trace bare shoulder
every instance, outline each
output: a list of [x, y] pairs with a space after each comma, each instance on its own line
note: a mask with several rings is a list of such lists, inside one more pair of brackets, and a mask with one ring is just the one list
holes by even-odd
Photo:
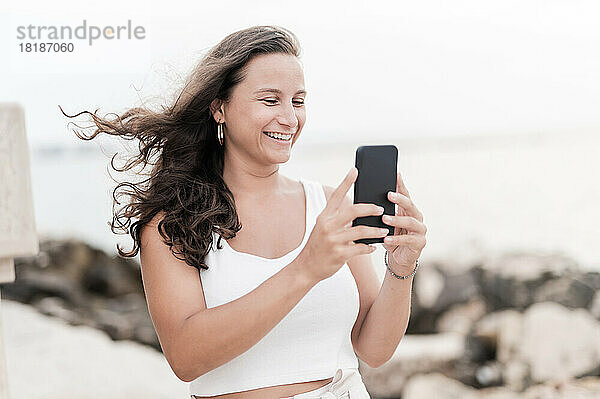
[[281, 175], [281, 176], [285, 182], [285, 186], [286, 188], [285, 190], [286, 194], [295, 194], [302, 193], [302, 183], [300, 180], [296, 180], [291, 178], [284, 175]]
[[202, 286], [199, 275], [198, 269], [175, 257], [168, 245], [164, 243], [163, 239], [158, 230], [158, 224], [164, 217], [164, 213], [158, 213], [153, 219], [142, 228], [140, 235], [140, 262], [143, 286], [150, 315], [166, 358], [176, 374], [180, 376], [178, 365], [185, 349], [178, 344], [178, 334], [185, 320], [200, 311], [206, 309]]

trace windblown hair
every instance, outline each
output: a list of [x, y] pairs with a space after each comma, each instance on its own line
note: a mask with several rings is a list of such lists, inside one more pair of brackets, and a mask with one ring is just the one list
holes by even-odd
[[[115, 154], [109, 163], [115, 171], [124, 172], [141, 165], [142, 171], [150, 164], [151, 170], [146, 179], [135, 182], [125, 181], [118, 184], [113, 191], [113, 217], [110, 226], [113, 233], [130, 234], [134, 242], [133, 249], [127, 253], [117, 244], [118, 254], [123, 257], [135, 257], [139, 251], [141, 230], [160, 212], [158, 230], [174, 256], [199, 270], [208, 268], [204, 261], [213, 244], [212, 232], [219, 233], [217, 248], [222, 249], [221, 238], [233, 238], [241, 228], [236, 209], [233, 195], [223, 180], [224, 147], [217, 143], [217, 124], [212, 115], [211, 104], [215, 99], [228, 103], [233, 88], [245, 78], [247, 63], [258, 54], [282, 53], [300, 57], [301, 50], [297, 37], [290, 31], [279, 26], [267, 25], [247, 28], [230, 34], [206, 53], [185, 81], [184, 86], [174, 103], [157, 112], [144, 107], [135, 107], [112, 119], [98, 116], [96, 112], [85, 111], [69, 116], [60, 108], [63, 115], [73, 118], [86, 113], [92, 118], [95, 130], [89, 137], [75, 130], [77, 137], [84, 140], [91, 140], [99, 134], [104, 133], [128, 140], [138, 140], [139, 154], [130, 157], [121, 169], [114, 164]], [[117, 199], [125, 195], [128, 200], [123, 204]]]

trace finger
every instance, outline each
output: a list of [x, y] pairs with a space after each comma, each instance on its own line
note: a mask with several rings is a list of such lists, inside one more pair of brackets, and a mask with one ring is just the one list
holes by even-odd
[[353, 220], [359, 217], [372, 216], [378, 216], [383, 214], [384, 208], [372, 203], [357, 203], [343, 209], [336, 217], [339, 217], [339, 222], [346, 225], [349, 223], [351, 224]]
[[358, 172], [357, 167], [352, 167], [338, 187], [334, 191], [331, 195], [325, 207], [324, 212], [333, 212], [339, 208], [346, 194], [356, 179]]
[[409, 247], [413, 249], [422, 249], [426, 243], [426, 238], [422, 235], [395, 235], [391, 236], [384, 237], [384, 243], [388, 245], [396, 245], [396, 246], [400, 245]]
[[396, 216], [384, 215], [382, 218], [383, 222], [387, 225], [405, 229], [406, 231], [415, 233], [420, 234], [425, 234], [427, 230], [425, 225], [421, 222], [415, 218], [410, 216]]
[[369, 254], [376, 250], [376, 246], [362, 243], [352, 243], [348, 245], [347, 249], [346, 256], [348, 259], [356, 255]]
[[394, 193], [392, 192], [388, 192], [388, 197], [390, 201], [397, 204], [401, 208], [405, 210], [406, 216], [412, 216], [420, 220], [422, 216], [417, 208], [410, 198], [403, 194], [398, 192]]
[[404, 183], [401, 175], [400, 172], [397, 172], [397, 184], [396, 191], [401, 193], [407, 197], [410, 198], [410, 195]]
[[359, 225], [347, 229], [340, 233], [338, 237], [340, 241], [346, 242], [360, 240], [358, 239], [373, 238], [379, 238], [387, 236], [389, 233], [389, 229], [370, 226]]

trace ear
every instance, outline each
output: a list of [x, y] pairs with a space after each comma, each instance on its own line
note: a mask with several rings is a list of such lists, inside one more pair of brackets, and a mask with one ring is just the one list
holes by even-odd
[[224, 120], [223, 103], [223, 101], [219, 99], [215, 99], [211, 102], [210, 106], [210, 110], [213, 117], [217, 123]]

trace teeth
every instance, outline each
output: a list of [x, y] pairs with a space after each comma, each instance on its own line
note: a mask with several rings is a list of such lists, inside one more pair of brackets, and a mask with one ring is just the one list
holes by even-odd
[[263, 132], [266, 134], [271, 137], [287, 141], [291, 139], [292, 135], [286, 135], [273, 132]]

